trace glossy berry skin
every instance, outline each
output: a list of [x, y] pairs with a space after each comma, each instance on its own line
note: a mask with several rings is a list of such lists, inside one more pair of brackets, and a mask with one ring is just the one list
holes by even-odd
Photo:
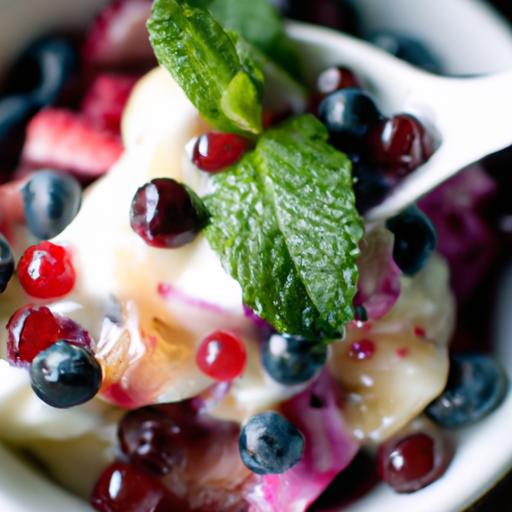
[[238, 162], [247, 150], [248, 146], [247, 140], [240, 136], [235, 134], [215, 132], [211, 132], [202, 135], [198, 138], [193, 148], [192, 161], [201, 170], [212, 173], [218, 172]]
[[14, 262], [14, 257], [11, 249], [9, 244], [2, 234], [0, 234], [0, 293], [4, 292], [14, 272], [15, 267]]
[[403, 273], [410, 276], [414, 275], [422, 269], [437, 245], [437, 236], [435, 228], [427, 217], [417, 207], [411, 207], [404, 211], [399, 215], [388, 220], [386, 226], [395, 236], [393, 252], [393, 259]]
[[49, 308], [43, 306], [29, 305], [20, 309], [14, 313], [7, 324], [8, 338], [7, 348], [9, 360], [15, 364], [31, 363], [38, 353], [46, 349], [58, 340], [60, 332], [60, 327], [57, 320]]
[[65, 247], [46, 241], [30, 247], [23, 254], [18, 264], [17, 272], [20, 283], [27, 294], [33, 297], [43, 299], [50, 299], [64, 296], [72, 290], [75, 284], [76, 276], [70, 254]]
[[93, 398], [99, 391], [102, 379], [102, 370], [92, 353], [86, 348], [73, 345], [61, 339], [33, 358], [30, 374], [32, 388], [38, 397], [44, 402], [53, 407], [60, 408], [68, 408], [82, 404]]
[[339, 66], [334, 66], [323, 71], [317, 78], [316, 87], [318, 93], [324, 97], [332, 93], [342, 89], [353, 88], [362, 88], [362, 83], [353, 71], [347, 67]]
[[80, 208], [82, 196], [82, 190], [78, 181], [72, 176], [49, 170], [44, 170], [38, 172], [31, 177], [22, 190], [23, 195], [25, 218], [27, 226], [33, 235], [41, 239], [53, 238], [62, 232], [76, 216]]
[[304, 449], [304, 438], [301, 432], [283, 416], [275, 412], [265, 412], [250, 418], [241, 430], [239, 445], [240, 453], [243, 463], [253, 472], [257, 474], [278, 474], [286, 472], [301, 460]]
[[247, 356], [245, 347], [242, 341], [235, 335], [226, 331], [216, 331], [205, 338], [199, 346], [196, 356], [196, 362], [201, 371], [212, 379], [219, 381], [230, 381], [240, 376], [243, 372], [246, 364]]
[[452, 356], [449, 378], [446, 388], [440, 396], [429, 405], [426, 412], [433, 421], [445, 428], [455, 428], [467, 426], [484, 418], [497, 408], [502, 402], [508, 391], [509, 385], [507, 376], [503, 369], [492, 357], [482, 354], [461, 354]]
[[186, 467], [187, 459], [187, 447], [201, 442], [208, 437], [210, 432], [201, 426], [197, 421], [195, 412], [183, 407], [170, 405], [164, 406], [150, 406], [128, 412], [119, 423], [118, 435], [122, 452], [127, 456], [132, 464], [150, 473], [162, 476], [168, 473], [174, 468]]
[[365, 165], [359, 164], [355, 164], [353, 168], [354, 170], [354, 191], [356, 199], [356, 206], [359, 213], [364, 214], [373, 207], [382, 202], [391, 190], [394, 184], [393, 180], [387, 175], [379, 169]]
[[379, 447], [377, 459], [378, 472], [382, 479], [398, 493], [412, 493], [434, 482], [443, 475], [453, 456], [452, 446], [439, 434], [428, 433], [419, 431], [402, 436], [398, 435], [388, 440]]
[[115, 462], [105, 469], [94, 489], [90, 501], [95, 510], [102, 512], [167, 512], [172, 511], [189, 512], [188, 506], [178, 499], [170, 495], [158, 479], [129, 464]]
[[308, 381], [322, 368], [325, 363], [327, 355], [327, 347], [306, 339], [285, 334], [273, 334], [262, 345], [261, 352], [262, 364], [268, 374], [276, 381], [285, 385], [291, 385], [300, 384]]
[[419, 40], [403, 35], [390, 32], [377, 32], [370, 36], [369, 41], [379, 47], [398, 58], [425, 70], [434, 73], [438, 73], [442, 72], [442, 67], [437, 57], [433, 55], [431, 51]]
[[7, 79], [7, 90], [16, 93], [23, 92], [29, 94], [32, 102], [39, 108], [47, 106], [55, 103], [77, 68], [78, 60], [76, 49], [71, 41], [62, 37], [45, 37], [34, 42], [24, 51], [9, 73]]
[[427, 161], [433, 153], [433, 142], [425, 128], [418, 119], [413, 116], [405, 114], [400, 114], [389, 119], [383, 120], [370, 132], [368, 145], [372, 154], [372, 160], [376, 163], [391, 169], [393, 173], [402, 176], [408, 174]]
[[194, 192], [187, 187], [172, 179], [166, 178], [157, 178], [138, 189], [132, 201], [130, 213], [130, 223], [133, 230], [150, 246], [160, 248], [177, 248], [193, 241], [199, 232], [206, 226], [208, 219], [208, 213], [201, 201]]
[[327, 96], [320, 104], [318, 111], [320, 119], [326, 126], [334, 143], [342, 149], [349, 150], [356, 148], [363, 142], [369, 131], [372, 128], [380, 121], [382, 117], [372, 97], [367, 93], [359, 89], [352, 88], [339, 90]]

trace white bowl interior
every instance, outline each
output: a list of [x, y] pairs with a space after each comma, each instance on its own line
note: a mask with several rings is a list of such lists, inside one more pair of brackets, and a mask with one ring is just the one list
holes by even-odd
[[[368, 31], [388, 29], [419, 37], [439, 55], [447, 71], [453, 73], [473, 73], [494, 71], [512, 67], [512, 34], [506, 23], [477, 0], [357, 0], [364, 26]], [[474, 427], [466, 429], [456, 435], [458, 449], [454, 460], [444, 478], [420, 492], [406, 496], [397, 495], [382, 485], [350, 507], [350, 512], [392, 512], [410, 510], [415, 512], [456, 511], [469, 505], [495, 483], [508, 469], [512, 462], [512, 437], [508, 435], [509, 419], [512, 415], [512, 393], [498, 411]], [[84, 26], [105, 0], [88, 0], [84, 2], [70, 2], [66, 0], [0, 0], [0, 69], [9, 63], [15, 53], [34, 36], [55, 28]], [[60, 489], [26, 466], [0, 447], [0, 510], [19, 512], [44, 510], [78, 512], [90, 510], [89, 506]], [[499, 352], [512, 376], [512, 351], [505, 342], [512, 337], [512, 323], [505, 307], [512, 301], [512, 272], [504, 289], [501, 314], [498, 319], [497, 339]], [[317, 68], [341, 63], [337, 52], [324, 52], [320, 61], [315, 64]]]

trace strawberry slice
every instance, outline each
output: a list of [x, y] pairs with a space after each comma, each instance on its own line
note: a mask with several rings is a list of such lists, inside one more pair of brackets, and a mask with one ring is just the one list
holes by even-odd
[[95, 124], [98, 128], [107, 130], [116, 134], [120, 134], [120, 127], [122, 114], [131, 92], [138, 79], [138, 76], [115, 74], [104, 74], [97, 76], [88, 90], [82, 103], [82, 111], [84, 118]]
[[154, 62], [154, 58], [145, 24], [151, 13], [151, 0], [116, 0], [101, 12], [94, 22], [86, 36], [82, 49], [83, 57], [87, 63], [98, 66], [120, 66], [144, 63], [148, 61]]
[[22, 158], [24, 163], [34, 168], [41, 167], [47, 167], [70, 172], [82, 177], [95, 177], [104, 174], [116, 162], [123, 152], [123, 147], [119, 137], [105, 131], [98, 130], [91, 122], [72, 112], [62, 109], [45, 109], [38, 113], [29, 123]]

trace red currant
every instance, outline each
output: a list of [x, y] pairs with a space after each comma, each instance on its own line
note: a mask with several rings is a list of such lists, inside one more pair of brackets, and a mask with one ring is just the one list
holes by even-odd
[[208, 217], [206, 209], [202, 204], [199, 198], [189, 189], [177, 181], [167, 178], [159, 178], [151, 181], [138, 189], [132, 201], [130, 215], [131, 228], [150, 246], [161, 248], [175, 248], [180, 247], [192, 241], [200, 230], [206, 225]]
[[363, 339], [352, 343], [349, 349], [349, 357], [361, 361], [370, 359], [374, 354], [376, 350], [375, 343], [371, 340], [367, 339]]
[[214, 173], [232, 165], [239, 161], [247, 149], [247, 141], [242, 137], [235, 134], [226, 133], [210, 132], [199, 137], [196, 142], [193, 151], [192, 161], [201, 170]]
[[60, 333], [59, 323], [51, 312], [47, 307], [28, 305], [15, 312], [11, 317], [7, 325], [8, 337], [7, 349], [10, 361], [16, 364], [23, 363], [31, 363], [35, 356], [40, 352], [44, 350], [57, 341]]
[[239, 377], [242, 373], [245, 367], [247, 356], [244, 344], [239, 338], [228, 332], [224, 331], [216, 331], [203, 340], [198, 350], [196, 357], [197, 364], [201, 371], [213, 379], [220, 381], [228, 381]]
[[403, 437], [399, 436], [392, 438], [381, 445], [378, 452], [378, 470], [381, 478], [399, 493], [409, 493], [414, 492], [430, 484], [441, 477], [451, 460], [453, 453], [451, 447], [441, 434], [433, 433], [432, 435], [419, 431]]
[[171, 495], [157, 479], [139, 469], [124, 463], [114, 463], [104, 471], [94, 489], [91, 498], [91, 505], [100, 512], [166, 512], [172, 510], [189, 511], [188, 506], [180, 500]]
[[327, 69], [320, 74], [317, 80], [317, 90], [322, 96], [326, 96], [331, 93], [341, 89], [352, 88], [362, 88], [362, 83], [353, 71], [348, 68], [340, 66], [336, 66]]
[[18, 264], [17, 272], [20, 283], [28, 295], [36, 298], [47, 299], [62, 297], [71, 291], [75, 284], [76, 276], [70, 254], [65, 247], [57, 245], [47, 241], [44, 241], [37, 245], [31, 246], [25, 251]]
[[400, 175], [406, 175], [427, 161], [433, 153], [433, 142], [430, 136], [420, 121], [411, 115], [402, 114], [382, 121], [372, 130], [369, 136], [369, 144], [372, 155], [372, 160], [376, 163], [387, 166]]

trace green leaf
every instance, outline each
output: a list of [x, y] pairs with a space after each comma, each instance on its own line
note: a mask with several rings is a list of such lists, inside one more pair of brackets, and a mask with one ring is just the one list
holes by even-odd
[[189, 6], [186, 2], [178, 0], [155, 0], [151, 17], [148, 23], [150, 40], [158, 60], [171, 74], [198, 110], [212, 125], [221, 130], [233, 132], [249, 132], [255, 134], [261, 133], [261, 104], [263, 89], [263, 74], [251, 60], [247, 52], [240, 56], [234, 41], [207, 11]]
[[283, 21], [275, 9], [268, 0], [188, 0], [190, 4], [210, 11], [215, 18], [223, 27], [237, 32], [249, 43], [259, 50], [285, 70], [297, 81], [303, 82], [303, 73], [298, 51], [295, 45], [288, 37], [284, 29]]
[[261, 136], [255, 149], [229, 170], [214, 176], [214, 191], [204, 199], [212, 219], [206, 230], [207, 239], [215, 251], [219, 253], [225, 269], [241, 284], [244, 302], [280, 331], [315, 338], [335, 338], [342, 331], [344, 324], [353, 318], [352, 304], [358, 276], [356, 262], [359, 252], [358, 243], [363, 233], [362, 222], [355, 208], [350, 160], [328, 144], [328, 134], [324, 126], [312, 116], [306, 115], [293, 119]]

